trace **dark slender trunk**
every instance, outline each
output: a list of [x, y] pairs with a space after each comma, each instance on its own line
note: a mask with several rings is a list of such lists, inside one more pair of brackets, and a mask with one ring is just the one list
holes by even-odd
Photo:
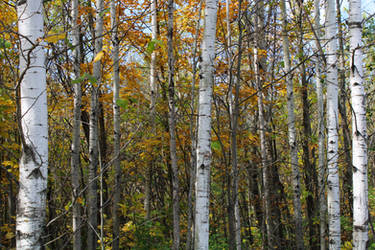
[[[257, 165], [250, 162], [248, 165], [247, 169], [248, 177], [248, 190], [249, 202], [254, 208], [255, 217], [257, 222], [256, 224], [257, 226], [260, 230], [262, 237], [264, 243], [265, 241], [265, 236], [266, 232], [265, 231], [264, 216], [262, 206], [261, 196], [260, 191], [260, 187], [259, 183], [262, 183], [261, 179]], [[256, 154], [256, 151], [252, 153]]]
[[[99, 135], [99, 147], [101, 159], [101, 166], [106, 166], [108, 160], [107, 159], [107, 153], [108, 149], [107, 144], [107, 133], [105, 125], [105, 119], [103, 107], [103, 103], [100, 100], [100, 96], [102, 95], [100, 92], [99, 100], [98, 125], [99, 131], [98, 129]], [[102, 186], [103, 192], [103, 199], [107, 205], [108, 203], [109, 195], [107, 182], [108, 178], [108, 171], [103, 171], [102, 175], [103, 177], [103, 188]], [[104, 213], [110, 217], [112, 212], [110, 206], [105, 206], [104, 208], [103, 206]]]
[[317, 214], [315, 204], [317, 204], [316, 194], [317, 186], [317, 176], [312, 162], [310, 157], [312, 157], [310, 150], [311, 140], [312, 134], [311, 130], [310, 113], [310, 106], [308, 88], [308, 82], [306, 74], [305, 58], [304, 53], [303, 21], [303, 17], [304, 13], [303, 9], [304, 7], [302, 2], [298, 2], [299, 10], [298, 16], [299, 20], [299, 30], [300, 34], [298, 50], [299, 56], [301, 80], [301, 96], [303, 119], [302, 124], [303, 122], [302, 148], [303, 152], [302, 159], [304, 170], [304, 179], [307, 192], [308, 192], [306, 200], [307, 204], [307, 214], [309, 233], [309, 243], [310, 249], [318, 249], [318, 230], [317, 225], [314, 224], [314, 218]]
[[[352, 167], [351, 146], [351, 140], [352, 142], [351, 133], [349, 130], [350, 125], [348, 120], [346, 106], [348, 98], [346, 89], [345, 74], [345, 67], [344, 44], [344, 35], [343, 31], [344, 25], [342, 22], [340, 5], [340, 1], [336, 0], [337, 9], [338, 29], [338, 42], [339, 47], [338, 56], [338, 72], [339, 94], [339, 100], [338, 107], [341, 118], [342, 124], [341, 129], [343, 137], [343, 153], [345, 161], [344, 173], [343, 180], [343, 192], [342, 194], [348, 202], [342, 202], [343, 211], [349, 218], [353, 218], [353, 210], [352, 206], [353, 202], [352, 185]], [[353, 233], [349, 232], [343, 232], [346, 236], [351, 237]]]
[[176, 115], [175, 92], [174, 74], [175, 72], [174, 65], [173, 36], [174, 31], [173, 27], [174, 23], [174, 0], [168, 0], [168, 30], [167, 34], [168, 46], [168, 91], [169, 111], [168, 122], [169, 126], [170, 142], [170, 151], [172, 183], [172, 190], [173, 224], [173, 242], [172, 249], [179, 250], [180, 244], [180, 207], [179, 203], [180, 199], [179, 194], [179, 171], [177, 163], [176, 133]]

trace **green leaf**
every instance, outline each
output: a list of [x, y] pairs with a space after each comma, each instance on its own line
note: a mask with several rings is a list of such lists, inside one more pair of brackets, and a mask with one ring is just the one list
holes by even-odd
[[79, 83], [80, 83], [85, 80], [85, 76], [83, 75], [84, 76], [80, 76], [80, 77], [76, 79], [71, 81], [72, 84]]
[[221, 146], [219, 142], [218, 141], [215, 141], [211, 142], [211, 148], [215, 150], [221, 150]]
[[12, 44], [8, 41], [4, 39], [0, 38], [0, 47], [6, 49], [7, 49], [11, 48]]
[[151, 54], [155, 49], [155, 45], [163, 46], [162, 45], [162, 41], [155, 39], [151, 40], [148, 44], [147, 49], [146, 48], [147, 53]]
[[104, 9], [100, 14], [99, 13], [100, 17], [103, 17], [105, 14], [110, 12], [110, 8], [108, 8]]
[[11, 48], [12, 44], [8, 41], [5, 41], [5, 48]]
[[87, 73], [84, 74], [84, 75], [86, 79], [88, 79], [89, 82], [93, 84], [97, 83], [97, 78], [92, 75], [91, 75]]
[[71, 83], [79, 83], [85, 80], [87, 80], [91, 83], [96, 83], [97, 81], [96, 77], [94, 77], [94, 76], [87, 73], [83, 74], [83, 75], [76, 79], [71, 81]]
[[124, 99], [118, 99], [116, 102], [117, 105], [124, 109], [127, 109], [128, 103], [128, 101]]
[[71, 202], [70, 200], [68, 203], [68, 205], [67, 203], [64, 207], [66, 211], [68, 211], [72, 203]]

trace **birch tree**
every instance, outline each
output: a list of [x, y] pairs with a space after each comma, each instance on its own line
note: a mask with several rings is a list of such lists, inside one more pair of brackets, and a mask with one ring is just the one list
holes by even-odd
[[264, 222], [266, 228], [267, 238], [267, 242], [262, 243], [269, 248], [277, 248], [277, 237], [275, 227], [275, 221], [271, 219], [272, 217], [271, 185], [270, 180], [271, 180], [270, 169], [271, 162], [270, 157], [270, 150], [267, 141], [266, 132], [267, 126], [265, 114], [265, 109], [263, 101], [265, 99], [263, 91], [264, 75], [264, 69], [266, 69], [265, 58], [261, 57], [260, 50], [266, 49], [264, 43], [265, 39], [264, 24], [264, 1], [256, 1], [255, 28], [255, 32], [254, 57], [253, 61], [254, 65], [255, 80], [257, 92], [258, 116], [259, 127], [260, 149], [261, 160], [262, 168], [263, 194]]
[[211, 114], [212, 92], [214, 81], [214, 69], [215, 49], [216, 31], [217, 9], [217, 0], [206, 0], [204, 26], [204, 31], [202, 45], [202, 63], [199, 87], [199, 99], [198, 122], [197, 153], [196, 184], [196, 198], [195, 221], [195, 249], [200, 250], [208, 250], [209, 234], [209, 204], [210, 182], [211, 148]]
[[168, 82], [169, 104], [169, 117], [168, 121], [169, 123], [170, 145], [170, 152], [172, 175], [172, 186], [173, 220], [173, 244], [172, 249], [177, 250], [179, 249], [180, 241], [180, 218], [179, 195], [179, 187], [178, 168], [177, 161], [176, 138], [176, 120], [175, 95], [174, 72], [174, 64], [173, 41], [174, 9], [174, 0], [168, 0], [168, 30], [167, 34], [168, 52]]
[[319, 203], [320, 237], [320, 250], [326, 250], [326, 213], [327, 211], [325, 194], [326, 190], [325, 189], [325, 165], [324, 167], [325, 157], [324, 153], [325, 151], [325, 138], [324, 115], [324, 105], [323, 90], [321, 74], [321, 70], [323, 65], [320, 63], [321, 59], [320, 42], [321, 31], [320, 18], [320, 0], [314, 0], [314, 31], [316, 36], [315, 41], [316, 58], [315, 67], [316, 77], [315, 75], [316, 83], [317, 102], [318, 108], [318, 197]]
[[113, 113], [114, 119], [113, 123], [114, 129], [114, 158], [113, 162], [114, 170], [114, 192], [112, 212], [113, 224], [113, 250], [119, 250], [119, 236], [120, 222], [119, 213], [118, 209], [120, 200], [121, 190], [120, 183], [121, 185], [121, 169], [119, 156], [120, 154], [120, 141], [121, 137], [120, 124], [120, 108], [118, 104], [119, 96], [119, 86], [120, 82], [119, 65], [119, 47], [118, 28], [117, 13], [116, 8], [117, 8], [115, 0], [111, 0], [110, 6], [111, 18], [111, 27], [112, 33], [111, 40], [113, 48], [112, 50], [113, 72]]
[[188, 229], [186, 243], [186, 250], [191, 250], [194, 244], [193, 238], [194, 232], [194, 222], [193, 193], [195, 176], [196, 158], [196, 131], [195, 127], [197, 122], [196, 116], [194, 115], [195, 109], [196, 76], [197, 72], [197, 55], [198, 43], [201, 21], [202, 4], [203, 0], [200, 0], [198, 10], [198, 18], [195, 29], [194, 43], [193, 52], [192, 72], [191, 93], [190, 105], [191, 110], [189, 124], [190, 136], [191, 140], [190, 165], [190, 169], [188, 199], [188, 208], [187, 215], [188, 219], [187, 224]]
[[230, 0], [226, 0], [226, 27], [227, 31], [226, 38], [226, 58], [228, 66], [227, 72], [228, 82], [228, 91], [230, 124], [231, 144], [231, 171], [229, 179], [230, 187], [227, 188], [228, 202], [228, 213], [229, 235], [229, 249], [231, 250], [236, 249], [236, 239], [241, 237], [237, 237], [236, 222], [236, 216], [235, 214], [236, 206], [238, 210], [237, 187], [238, 189], [238, 177], [237, 154], [237, 140], [236, 136], [237, 132], [238, 113], [238, 107], [236, 107], [235, 98], [238, 105], [238, 96], [236, 91], [236, 96], [237, 97], [233, 98], [233, 87], [234, 78], [233, 74], [234, 56], [234, 50], [232, 44], [232, 37], [230, 17]]
[[[242, 0], [239, 0], [238, 3], [238, 48], [237, 73], [234, 86], [235, 90], [234, 99], [235, 100], [230, 100], [232, 104], [230, 107], [231, 119], [231, 134], [232, 174], [233, 178], [231, 190], [232, 190], [232, 195], [231, 199], [234, 206], [234, 213], [235, 245], [237, 250], [241, 250], [242, 246], [241, 235], [241, 222], [239, 202], [238, 192], [239, 178], [239, 172], [237, 150], [237, 139], [238, 121], [240, 113], [239, 95], [240, 91], [241, 70], [242, 48], [243, 31], [242, 24]], [[230, 95], [232, 99], [232, 92], [230, 91]]]
[[299, 33], [298, 38], [298, 45], [297, 55], [299, 68], [300, 92], [300, 97], [302, 105], [302, 123], [303, 129], [301, 134], [302, 160], [304, 176], [305, 188], [307, 192], [306, 203], [307, 216], [308, 226], [309, 246], [314, 249], [317, 242], [315, 239], [317, 227], [316, 223], [314, 223], [315, 211], [315, 202], [314, 198], [315, 194], [317, 179], [315, 169], [310, 157], [314, 157], [314, 151], [312, 151], [310, 146], [311, 144], [312, 133], [311, 128], [310, 113], [309, 86], [309, 80], [306, 65], [306, 57], [304, 41], [304, 29], [303, 24], [305, 13], [305, 7], [303, 1], [297, 1], [297, 17], [298, 25], [297, 23]]
[[72, 208], [73, 216], [73, 250], [81, 250], [81, 219], [80, 204], [77, 200], [80, 192], [80, 132], [81, 110], [81, 85], [79, 80], [80, 74], [80, 60], [81, 54], [79, 41], [80, 39], [80, 26], [78, 22], [78, 9], [79, 5], [78, 0], [73, 0], [72, 3], [72, 38], [74, 69], [74, 73], [75, 81], [73, 86], [74, 90], [74, 98], [73, 117], [72, 146], [71, 167], [72, 190], [73, 210]]
[[294, 106], [294, 100], [293, 81], [291, 71], [291, 66], [289, 48], [289, 40], [287, 34], [287, 20], [286, 7], [285, 0], [281, 0], [281, 11], [283, 27], [282, 37], [283, 43], [283, 47], [284, 69], [286, 75], [287, 95], [288, 121], [288, 133], [290, 153], [290, 163], [292, 170], [292, 179], [294, 192], [293, 193], [294, 216], [295, 222], [296, 243], [297, 249], [304, 249], [303, 236], [302, 219], [301, 202], [300, 198], [301, 194], [300, 185], [300, 176], [298, 158], [298, 151], [296, 137], [295, 119]]
[[42, 238], [46, 209], [46, 200], [48, 169], [48, 123], [47, 104], [46, 81], [45, 56], [41, 42], [44, 34], [43, 11], [43, 4], [41, 0], [28, 0], [18, 4], [17, 8], [18, 20], [18, 25], [20, 40], [20, 55], [19, 62], [20, 78], [19, 82], [20, 86], [20, 110], [18, 119], [22, 145], [22, 153], [19, 165], [19, 186], [17, 214], [16, 223], [17, 245], [17, 249], [41, 249], [42, 245]]
[[[93, 73], [96, 83], [92, 82], [91, 93], [90, 125], [89, 157], [90, 163], [89, 168], [88, 185], [88, 230], [87, 243], [89, 249], [95, 249], [97, 240], [97, 223], [98, 225], [97, 217], [98, 213], [97, 202], [97, 183], [96, 176], [97, 178], [98, 156], [98, 95], [101, 77], [101, 64], [100, 60], [94, 60], [93, 67]], [[102, 50], [103, 19], [104, 4], [103, 0], [96, 0], [96, 15], [95, 38], [94, 40], [95, 44], [95, 59], [99, 53], [103, 53]]]
[[353, 202], [352, 185], [352, 158], [350, 153], [351, 149], [351, 144], [352, 138], [350, 134], [350, 129], [348, 117], [347, 112], [348, 95], [347, 88], [346, 65], [345, 67], [346, 62], [345, 39], [346, 39], [344, 30], [345, 26], [341, 12], [342, 0], [336, 0], [337, 17], [338, 31], [338, 51], [337, 55], [338, 75], [339, 98], [338, 107], [341, 120], [340, 128], [342, 133], [342, 143], [338, 145], [340, 145], [345, 153], [344, 156], [344, 171], [342, 171], [342, 191], [340, 192], [344, 193], [347, 201], [342, 204], [341, 210], [343, 214], [349, 212], [351, 218], [353, 216], [353, 211], [352, 206]]
[[[152, 120], [153, 128], [153, 132], [155, 135], [155, 113], [157, 94], [157, 84], [156, 61], [156, 51], [154, 50], [151, 55], [150, 68], [150, 86], [151, 92], [150, 115]], [[152, 162], [146, 171], [145, 184], [145, 193], [144, 208], [146, 213], [145, 218], [150, 220], [151, 204], [151, 179], [152, 167], [153, 163]], [[151, 5], [151, 16], [152, 42], [155, 42], [158, 36], [157, 10], [157, 0], [152, 0]]]
[[361, 4], [361, 0], [351, 0], [349, 16], [351, 65], [350, 70], [351, 101], [352, 105], [352, 153], [353, 175], [353, 249], [367, 249], [368, 239], [368, 194], [367, 171], [367, 140], [366, 117], [366, 96], [363, 81], [362, 50], [362, 25]]
[[337, 65], [337, 32], [336, 13], [335, 0], [327, 0], [326, 23], [327, 55], [327, 128], [328, 132], [327, 137], [328, 142], [327, 147], [328, 173], [327, 185], [328, 189], [327, 198], [329, 231], [329, 249], [340, 249], [340, 235], [341, 237], [340, 228], [340, 206], [339, 183], [338, 154], [338, 81], [337, 77], [338, 73], [336, 63]]

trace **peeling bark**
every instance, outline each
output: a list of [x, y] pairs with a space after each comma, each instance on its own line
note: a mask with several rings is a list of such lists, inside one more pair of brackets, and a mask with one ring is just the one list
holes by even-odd
[[19, 164], [19, 191], [17, 201], [16, 238], [17, 249], [41, 249], [42, 245], [42, 237], [44, 226], [46, 211], [46, 197], [48, 173], [48, 122], [47, 105], [46, 82], [45, 57], [42, 44], [40, 44], [40, 40], [43, 36], [43, 6], [42, 1], [38, 0], [27, 1], [17, 5], [18, 23], [21, 44], [20, 47], [20, 96], [21, 112], [19, 117], [21, 124], [20, 130], [22, 139], [23, 148], [21, 158]]
[[327, 188], [328, 186], [327, 198], [328, 212], [329, 234], [329, 249], [340, 249], [341, 242], [340, 221], [340, 208], [339, 171], [337, 162], [338, 160], [338, 86], [337, 74], [338, 76], [337, 67], [337, 32], [336, 11], [335, 0], [328, 0], [326, 13], [327, 17], [326, 25], [327, 53], [327, 123], [328, 136], [327, 151], [328, 171]]
[[353, 249], [360, 250], [367, 249], [369, 241], [368, 232], [369, 213], [368, 210], [368, 191], [367, 168], [368, 161], [367, 152], [367, 143], [368, 139], [367, 135], [366, 118], [366, 95], [363, 82], [364, 71], [362, 64], [362, 25], [361, 0], [351, 0], [350, 3], [349, 23], [350, 33], [351, 70], [350, 75], [352, 114], [352, 141], [353, 185]]
[[211, 113], [212, 91], [214, 80], [214, 71], [215, 47], [216, 31], [217, 9], [217, 0], [206, 0], [203, 41], [202, 46], [202, 66], [200, 78], [199, 95], [198, 133], [197, 144], [197, 159], [196, 182], [196, 193], [195, 226], [195, 250], [208, 250], [209, 234], [209, 204], [210, 182], [211, 148]]

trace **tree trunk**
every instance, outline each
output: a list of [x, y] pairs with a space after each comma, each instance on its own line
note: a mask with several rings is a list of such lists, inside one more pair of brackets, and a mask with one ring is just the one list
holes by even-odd
[[241, 248], [241, 223], [239, 203], [238, 190], [239, 174], [237, 154], [237, 132], [238, 128], [239, 108], [239, 103], [240, 81], [242, 49], [242, 38], [241, 15], [242, 0], [239, 0], [238, 12], [238, 30], [239, 34], [238, 43], [238, 49], [237, 74], [234, 86], [235, 90], [234, 99], [233, 101], [232, 91], [229, 91], [231, 106], [230, 104], [231, 124], [231, 162], [232, 166], [231, 173], [232, 177], [231, 190], [231, 202], [233, 205], [234, 233], [235, 243], [235, 249], [240, 250]]
[[96, 176], [97, 178], [98, 156], [98, 128], [97, 123], [98, 119], [98, 104], [97, 91], [96, 87], [92, 86], [91, 95], [91, 101], [90, 118], [89, 122], [90, 130], [89, 158], [90, 164], [89, 163], [88, 184], [88, 192], [87, 196], [88, 202], [88, 229], [87, 244], [89, 249], [96, 249], [96, 243], [97, 239], [96, 235], [98, 210], [97, 203], [97, 183]]
[[194, 222], [193, 192], [195, 176], [196, 158], [196, 130], [193, 128], [196, 126], [197, 120], [194, 114], [195, 106], [195, 90], [197, 67], [197, 61], [196, 56], [197, 52], [199, 35], [202, 6], [202, 0], [200, 0], [199, 7], [198, 16], [198, 20], [196, 26], [196, 31], [194, 40], [193, 55], [193, 63], [192, 68], [193, 76], [192, 74], [191, 93], [191, 105], [190, 124], [191, 150], [191, 160], [189, 181], [188, 202], [188, 210], [187, 214], [188, 218], [188, 222], [186, 246], [186, 250], [191, 250], [193, 246], [194, 238], [193, 240], [194, 230]]
[[81, 112], [81, 99], [82, 95], [81, 90], [81, 85], [79, 80], [77, 80], [80, 76], [80, 64], [81, 60], [80, 41], [80, 26], [78, 20], [78, 12], [79, 4], [78, 0], [72, 0], [72, 23], [73, 27], [72, 32], [72, 45], [74, 49], [74, 55], [73, 64], [75, 81], [73, 86], [74, 90], [73, 127], [72, 132], [72, 140], [71, 171], [72, 187], [73, 219], [73, 250], [80, 250], [82, 242], [81, 235], [81, 206], [78, 200], [80, 191], [80, 134]]
[[113, 123], [114, 129], [114, 159], [113, 163], [114, 169], [114, 185], [113, 190], [114, 194], [113, 199], [112, 215], [113, 223], [113, 241], [112, 246], [113, 250], [119, 250], [120, 224], [119, 213], [118, 209], [120, 200], [121, 192], [121, 169], [119, 155], [120, 157], [120, 144], [121, 136], [120, 125], [121, 121], [120, 116], [120, 108], [118, 104], [119, 96], [120, 75], [119, 74], [119, 47], [118, 30], [117, 11], [116, 0], [111, 0], [110, 4], [111, 20], [111, 27], [112, 33], [111, 40], [113, 48], [112, 50], [113, 70], [113, 115], [114, 119]]
[[263, 79], [262, 74], [264, 74], [265, 65], [258, 50], [263, 49], [264, 29], [264, 2], [259, 0], [256, 4], [255, 29], [255, 38], [254, 59], [255, 79], [256, 79], [258, 103], [259, 128], [260, 144], [260, 148], [262, 164], [263, 195], [263, 203], [267, 236], [267, 242], [262, 244], [267, 244], [267, 248], [277, 248], [277, 237], [274, 222], [272, 218], [271, 184], [270, 166], [271, 163], [270, 158], [270, 151], [267, 144], [266, 131], [266, 121], [263, 100]]
[[327, 217], [326, 219], [327, 208], [325, 194], [326, 190], [325, 186], [325, 178], [326, 174], [325, 167], [325, 137], [324, 114], [324, 105], [323, 90], [321, 73], [323, 65], [320, 62], [322, 57], [320, 49], [320, 40], [321, 35], [320, 24], [320, 0], [314, 0], [314, 28], [317, 36], [315, 40], [316, 60], [315, 66], [316, 76], [316, 91], [317, 95], [318, 115], [318, 181], [319, 216], [320, 222], [320, 250], [326, 250], [326, 231]]
[[168, 77], [169, 109], [169, 123], [170, 145], [170, 152], [172, 175], [172, 186], [173, 220], [173, 245], [172, 249], [178, 250], [180, 245], [180, 226], [179, 187], [179, 181], [177, 160], [176, 139], [176, 122], [175, 99], [174, 70], [173, 36], [174, 14], [174, 0], [168, 0], [168, 30], [167, 34], [168, 52]]
[[[265, 220], [267, 235], [267, 242], [268, 248], [275, 248], [273, 223], [270, 216], [271, 212], [270, 188], [268, 169], [270, 163], [268, 155], [267, 143], [265, 135], [265, 120], [264, 115], [263, 96], [262, 89], [259, 83], [258, 83], [259, 87], [258, 88], [258, 98], [259, 120], [259, 125], [260, 141], [261, 147], [260, 147], [262, 163], [262, 176], [264, 191], [264, 198], [263, 200], [264, 204], [265, 216]], [[261, 82], [260, 80], [257, 81]], [[255, 73], [258, 74], [260, 73]]]
[[337, 62], [337, 32], [336, 13], [335, 0], [327, 0], [327, 7], [326, 38], [328, 42], [327, 53], [327, 116], [328, 144], [327, 149], [328, 171], [328, 178], [327, 182], [328, 190], [327, 198], [329, 231], [329, 249], [340, 249], [341, 238], [340, 227], [340, 206], [339, 183], [339, 171], [337, 162], [338, 160], [338, 99]]
[[211, 148], [211, 113], [212, 91], [214, 80], [214, 70], [215, 48], [216, 30], [217, 8], [217, 0], [206, 0], [205, 15], [205, 23], [202, 47], [202, 65], [199, 90], [199, 103], [198, 126], [197, 151], [196, 189], [195, 232], [195, 250], [208, 250], [209, 234], [209, 204], [210, 182]]
[[[261, 181], [259, 171], [256, 164], [254, 164], [250, 162], [247, 168], [248, 176], [248, 185], [249, 201], [251, 201], [255, 215], [256, 221], [257, 221], [257, 225], [261, 233], [263, 244], [264, 246], [265, 244], [265, 231], [264, 216], [264, 212], [262, 208], [262, 204], [261, 197], [260, 186], [259, 188]], [[253, 152], [254, 155], [257, 152]]]
[[[97, 183], [96, 176], [97, 178], [98, 156], [98, 110], [99, 112], [98, 98], [101, 76], [101, 63], [100, 60], [94, 62], [93, 69], [94, 78], [98, 81], [95, 83], [91, 82], [91, 94], [90, 127], [90, 134], [89, 157], [90, 163], [89, 167], [88, 188], [88, 234], [87, 239], [88, 249], [96, 249], [97, 237], [97, 227], [98, 223], [97, 219], [98, 215], [97, 199], [98, 201], [97, 192]], [[104, 5], [102, 0], [96, 0], [96, 15], [95, 38], [95, 57], [102, 50], [103, 18], [102, 12], [104, 9]]]
[[350, 5], [349, 25], [350, 31], [350, 45], [351, 59], [350, 76], [352, 111], [352, 141], [353, 145], [352, 149], [353, 163], [353, 249], [367, 249], [369, 241], [368, 234], [368, 193], [367, 170], [367, 146], [366, 111], [366, 96], [363, 84], [362, 50], [362, 25], [361, 0], [351, 0]]
[[303, 22], [304, 8], [303, 1], [297, 1], [298, 7], [298, 24], [299, 32], [298, 57], [300, 66], [301, 84], [301, 91], [302, 113], [303, 120], [302, 121], [303, 126], [302, 143], [303, 154], [302, 155], [302, 159], [304, 171], [304, 180], [307, 193], [306, 202], [307, 217], [309, 233], [309, 245], [310, 249], [317, 249], [316, 232], [316, 226], [314, 223], [315, 211], [315, 201], [314, 197], [316, 188], [317, 178], [313, 163], [311, 162], [311, 158], [314, 158], [313, 151], [310, 153], [310, 148], [312, 135], [310, 117], [310, 104], [308, 94], [308, 80], [306, 74], [306, 67], [305, 63], [306, 59], [304, 49], [304, 35]]
[[[344, 216], [348, 214], [353, 218], [353, 211], [352, 206], [353, 202], [352, 185], [352, 160], [350, 152], [351, 148], [351, 140], [349, 124], [347, 114], [346, 106], [348, 97], [347, 96], [345, 78], [345, 65], [344, 38], [343, 29], [344, 25], [342, 22], [340, 0], [336, 0], [337, 15], [338, 25], [338, 42], [339, 46], [338, 59], [338, 71], [339, 93], [339, 101], [338, 106], [342, 124], [341, 123], [341, 128], [343, 140], [343, 146], [345, 161], [345, 165], [343, 173], [343, 192], [342, 196], [349, 201], [343, 204], [342, 211], [345, 213]], [[347, 230], [346, 234], [353, 233]]]
[[228, 183], [227, 192], [228, 206], [227, 210], [228, 216], [229, 241], [228, 242], [229, 250], [236, 250], [236, 242], [235, 215], [235, 199], [235, 194], [233, 193], [234, 173], [234, 169], [233, 161], [237, 165], [237, 160], [235, 155], [232, 154], [237, 151], [234, 148], [236, 141], [233, 141], [233, 118], [234, 104], [232, 91], [233, 87], [233, 63], [232, 38], [230, 20], [230, 0], [226, 0], [226, 27], [227, 31], [226, 38], [225, 51], [227, 63], [228, 95], [229, 116], [230, 122], [231, 149], [230, 158], [232, 165], [231, 172], [227, 174], [227, 185]]
[[[151, 109], [150, 113], [153, 126], [153, 132], [155, 135], [155, 114], [157, 94], [157, 84], [156, 61], [156, 51], [154, 50], [151, 55], [150, 70], [150, 84], [151, 94], [150, 92], [151, 98], [150, 109]], [[152, 161], [146, 170], [145, 185], [145, 199], [144, 201], [145, 217], [148, 221], [151, 215], [151, 190], [152, 168], [153, 164]], [[157, 20], [157, 0], [152, 0], [151, 5], [151, 17], [152, 41], [156, 41], [158, 33]]]
[[300, 198], [301, 194], [300, 185], [300, 176], [298, 158], [298, 151], [296, 137], [295, 119], [294, 106], [294, 100], [293, 81], [292, 77], [289, 50], [289, 42], [287, 34], [287, 20], [286, 7], [285, 0], [282, 0], [281, 5], [283, 27], [283, 31], [282, 35], [283, 39], [284, 72], [286, 74], [287, 94], [288, 120], [288, 131], [290, 154], [290, 162], [292, 170], [292, 177], [294, 193], [293, 199], [294, 211], [295, 226], [296, 242], [297, 249], [304, 249], [303, 235], [302, 218], [301, 202]]
[[18, 118], [20, 133], [22, 144], [22, 153], [19, 165], [19, 190], [17, 203], [16, 238], [17, 249], [40, 249], [42, 246], [42, 238], [46, 209], [46, 197], [48, 173], [48, 123], [47, 104], [46, 81], [45, 59], [44, 50], [40, 40], [43, 36], [43, 3], [39, 0], [27, 1], [17, 6], [18, 20], [18, 26], [20, 37], [20, 109], [18, 113]]

